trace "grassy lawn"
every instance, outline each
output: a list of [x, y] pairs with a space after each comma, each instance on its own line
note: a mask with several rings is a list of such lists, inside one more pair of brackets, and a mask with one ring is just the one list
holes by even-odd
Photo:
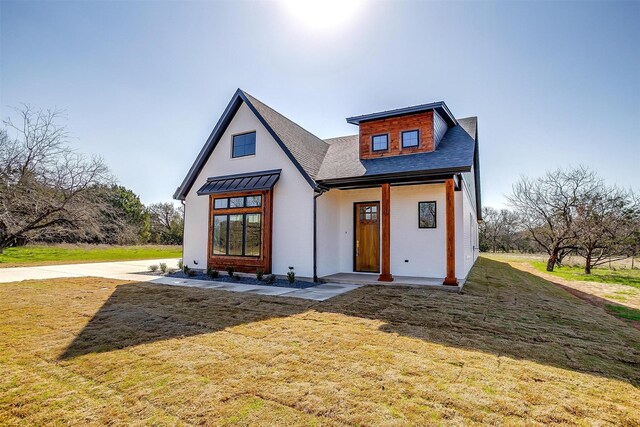
[[73, 263], [100, 262], [134, 260], [169, 258], [178, 258], [182, 256], [182, 246], [149, 245], [133, 246], [99, 245], [74, 245], [64, 244], [62, 245], [30, 245], [22, 247], [5, 249], [0, 255], [0, 268], [5, 267], [30, 266]]
[[604, 309], [586, 303], [543, 279], [500, 262], [480, 258], [462, 294], [388, 286], [367, 286], [323, 302], [88, 278], [22, 282], [0, 285], [0, 425], [80, 424], [85, 425], [402, 425], [640, 425], [640, 332], [606, 313]]
[[[571, 266], [562, 266], [549, 273], [568, 280], [620, 284], [640, 289], [640, 269], [622, 269], [594, 268], [589, 275], [585, 274], [583, 267]], [[538, 271], [546, 272], [546, 262], [533, 261], [532, 264]]]
[[[640, 270], [632, 269], [630, 259], [614, 262], [611, 269], [604, 266], [593, 270], [592, 276], [584, 274], [582, 268], [575, 266], [581, 260], [575, 256], [567, 261], [568, 265], [560, 268], [551, 273], [546, 271], [546, 257], [539, 254], [520, 254], [486, 253], [482, 256], [496, 261], [505, 262], [517, 268], [540, 276], [545, 279], [555, 282], [576, 295], [594, 304], [605, 308], [612, 314], [622, 319], [635, 321], [640, 327], [640, 322], [635, 319], [640, 313]], [[624, 308], [618, 309], [612, 309], [608, 307], [620, 306]]]

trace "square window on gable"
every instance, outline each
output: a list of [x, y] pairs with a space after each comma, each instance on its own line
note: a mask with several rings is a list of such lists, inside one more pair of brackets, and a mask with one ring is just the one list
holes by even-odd
[[413, 130], [411, 131], [403, 131], [401, 135], [402, 142], [402, 146], [403, 148], [412, 147], [417, 147], [419, 142], [419, 131], [417, 130]]
[[388, 149], [388, 137], [387, 133], [382, 135], [376, 135], [372, 136], [372, 150], [375, 151], [383, 151]]
[[255, 155], [256, 147], [256, 132], [252, 132], [233, 136], [232, 147], [232, 157], [234, 158], [252, 155]]

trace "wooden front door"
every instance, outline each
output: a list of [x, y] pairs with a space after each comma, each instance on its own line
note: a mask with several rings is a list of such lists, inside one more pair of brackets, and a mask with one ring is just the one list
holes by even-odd
[[354, 245], [354, 271], [363, 272], [379, 272], [380, 268], [380, 206], [378, 202], [367, 202], [365, 203], [355, 203], [354, 208], [355, 238]]

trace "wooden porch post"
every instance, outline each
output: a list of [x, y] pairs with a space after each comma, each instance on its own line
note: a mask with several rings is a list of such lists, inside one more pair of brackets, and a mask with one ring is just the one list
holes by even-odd
[[446, 211], [446, 277], [444, 280], [443, 284], [456, 286], [459, 284], [455, 274], [455, 204], [454, 191], [455, 189], [453, 177], [446, 180], [445, 189], [446, 193], [445, 197], [446, 205], [445, 209]]
[[390, 272], [390, 183], [382, 184], [382, 198], [381, 203], [382, 225], [381, 273], [377, 281], [383, 281], [390, 282], [394, 280]]

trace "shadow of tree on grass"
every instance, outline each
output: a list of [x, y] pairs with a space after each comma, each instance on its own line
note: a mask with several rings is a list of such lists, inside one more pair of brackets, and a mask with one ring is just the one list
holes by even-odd
[[596, 307], [578, 299], [543, 279], [500, 262], [480, 258], [472, 271], [462, 295], [430, 289], [387, 286], [366, 286], [323, 302], [213, 290], [140, 283], [120, 285], [59, 358], [66, 359], [90, 353], [108, 351], [171, 338], [209, 333], [235, 326], [280, 317], [286, 317], [312, 310], [322, 313], [334, 313], [384, 322], [380, 330], [447, 346], [536, 362], [566, 369], [629, 381], [638, 387], [640, 383], [640, 332]]

